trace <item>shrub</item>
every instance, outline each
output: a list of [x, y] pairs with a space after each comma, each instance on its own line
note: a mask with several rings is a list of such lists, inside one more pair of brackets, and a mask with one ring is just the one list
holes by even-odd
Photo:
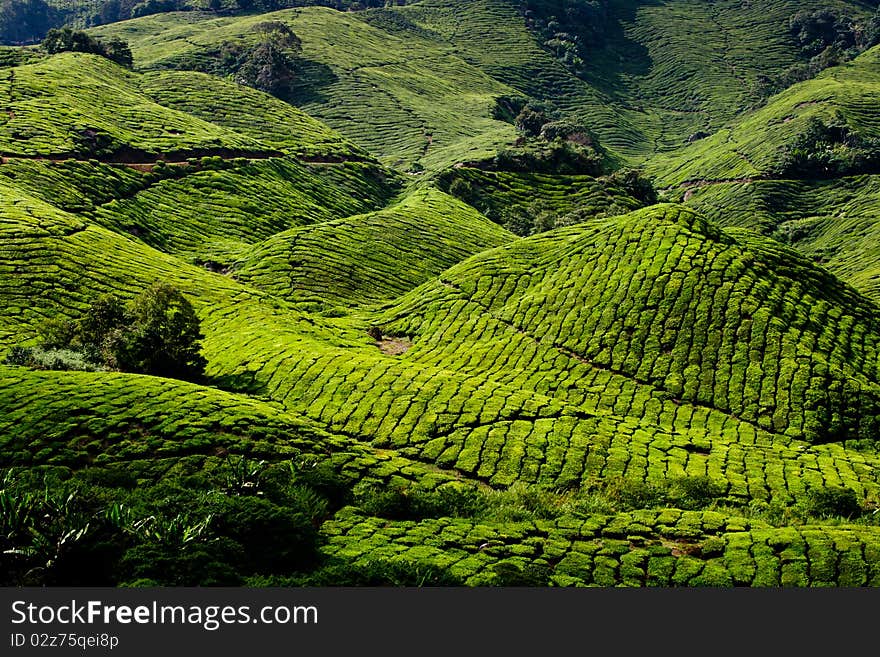
[[384, 488], [374, 483], [355, 486], [353, 501], [365, 514], [395, 520], [405, 520], [414, 518], [407, 492], [404, 488]]
[[605, 490], [607, 496], [614, 505], [624, 510], [649, 508], [662, 505], [666, 500], [666, 492], [665, 487], [641, 480], [631, 479], [618, 479], [608, 483]]
[[69, 27], [49, 30], [41, 45], [50, 55], [70, 51], [97, 54], [126, 67], [131, 68], [133, 62], [131, 49], [125, 41], [117, 38], [104, 42], [94, 38], [82, 31], [76, 31]]
[[826, 487], [812, 490], [809, 495], [808, 508], [813, 515], [823, 517], [833, 517], [854, 518], [859, 516], [864, 512], [858, 497], [854, 490], [841, 487]]
[[825, 178], [862, 173], [871, 173], [880, 169], [880, 140], [861, 136], [850, 129], [842, 118], [838, 116], [833, 123], [827, 123], [816, 117], [811, 118], [804, 131], [777, 150], [777, 164], [774, 170], [774, 174], [781, 177], [804, 178]]
[[158, 282], [138, 296], [127, 312], [127, 326], [112, 336], [110, 349], [120, 370], [184, 379], [198, 379], [203, 375], [206, 362], [200, 352], [202, 335], [199, 321], [192, 306], [179, 290], [168, 284]]
[[78, 320], [56, 318], [45, 323], [40, 329], [41, 346], [37, 348], [17, 347], [7, 355], [6, 363], [45, 369], [73, 369], [93, 371], [110, 369], [192, 380], [202, 377], [206, 363], [200, 353], [202, 336], [199, 321], [192, 306], [176, 288], [168, 284], [158, 283], [150, 287], [126, 308], [116, 296], [105, 295], [97, 299]]
[[306, 463], [300, 463], [296, 469], [294, 480], [299, 485], [307, 486], [326, 499], [330, 507], [339, 508], [350, 502], [352, 494], [351, 486], [333, 467], [329, 460], [317, 463], [312, 462]]
[[603, 181], [607, 186], [619, 188], [628, 195], [638, 200], [646, 205], [652, 205], [658, 203], [658, 196], [652, 180], [644, 175], [643, 171], [636, 169], [623, 169], [613, 173], [605, 178]]
[[553, 570], [547, 565], [532, 563], [522, 567], [509, 562], [499, 562], [491, 568], [495, 574], [494, 586], [504, 586], [545, 587]]
[[120, 562], [119, 575], [121, 581], [149, 583], [148, 585], [171, 586], [237, 586], [241, 584], [241, 579], [233, 563], [243, 558], [243, 548], [232, 540], [216, 540], [208, 543], [191, 545], [181, 549], [164, 544], [144, 543], [136, 545], [127, 550]]
[[543, 126], [548, 120], [547, 115], [542, 111], [537, 111], [530, 106], [526, 106], [520, 112], [514, 120], [514, 124], [517, 130], [528, 136], [535, 137], [539, 135]]
[[106, 370], [103, 366], [88, 359], [83, 353], [68, 349], [53, 349], [47, 350], [35, 349], [31, 351], [33, 360], [30, 366], [37, 369], [56, 370], [101, 371]]
[[125, 315], [125, 308], [122, 301], [113, 295], [107, 294], [100, 297], [91, 305], [87, 313], [75, 323], [68, 322], [66, 326], [61, 324], [53, 332], [52, 328], [45, 337], [52, 342], [60, 342], [67, 337], [72, 328], [72, 335], [66, 343], [80, 349], [90, 358], [95, 361], [107, 361], [110, 356], [110, 341], [115, 332], [122, 330], [126, 326]]
[[293, 572], [307, 569], [316, 563], [318, 534], [307, 514], [302, 509], [281, 507], [265, 499], [251, 496], [222, 496], [211, 505], [212, 517], [211, 529], [217, 535], [227, 537], [242, 546], [244, 550], [236, 565], [248, 573], [267, 572]]
[[48, 320], [39, 327], [38, 331], [41, 347], [48, 349], [54, 349], [67, 347], [73, 343], [77, 334], [77, 323], [63, 317], [57, 317]]
[[22, 366], [31, 367], [34, 361], [33, 356], [33, 349], [19, 346], [13, 346], [4, 360], [4, 364], [12, 366]]
[[683, 476], [669, 480], [668, 501], [674, 505], [684, 509], [698, 509], [708, 507], [725, 493], [725, 487], [713, 481], [708, 476]]
[[421, 518], [454, 517], [469, 518], [478, 516], [487, 509], [487, 498], [480, 490], [473, 486], [455, 485], [446, 485], [430, 491], [416, 489], [410, 497], [410, 505], [414, 516]]

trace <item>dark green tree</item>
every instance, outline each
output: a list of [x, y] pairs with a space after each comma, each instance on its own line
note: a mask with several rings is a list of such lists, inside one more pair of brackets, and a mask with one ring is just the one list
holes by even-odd
[[97, 54], [104, 55], [106, 54], [100, 42], [83, 31], [76, 31], [69, 27], [65, 27], [58, 29], [50, 29], [41, 45], [50, 54], [71, 51]]
[[518, 130], [528, 136], [535, 137], [539, 135], [543, 126], [547, 123], [549, 119], [543, 111], [536, 111], [530, 106], [526, 106], [515, 119], [514, 124]]
[[0, 43], [14, 45], [32, 43], [39, 41], [52, 28], [59, 24], [62, 20], [58, 11], [43, 0], [0, 0]]
[[178, 289], [166, 283], [156, 283], [134, 300], [127, 312], [127, 325], [113, 337], [111, 349], [120, 370], [190, 380], [201, 378], [207, 362], [200, 352], [202, 335], [199, 320], [191, 304]]
[[69, 51], [96, 54], [107, 58], [125, 67], [131, 68], [133, 63], [132, 53], [128, 44], [123, 40], [116, 38], [103, 42], [92, 37], [85, 32], [73, 30], [69, 27], [49, 30], [41, 45], [50, 55]]
[[260, 43], [246, 54], [235, 76], [238, 83], [278, 96], [283, 96], [288, 93], [295, 79], [295, 58], [301, 51], [301, 41], [286, 24], [279, 21], [267, 21], [255, 25], [253, 30], [259, 34]]
[[115, 334], [124, 329], [126, 323], [124, 303], [117, 297], [109, 294], [100, 296], [91, 306], [89, 310], [76, 324], [76, 329], [73, 339], [69, 344], [81, 351], [89, 358], [97, 362], [102, 361], [112, 361], [112, 356], [110, 352], [111, 342]]
[[102, 43], [105, 50], [105, 56], [109, 59], [124, 67], [129, 68], [133, 68], [133, 57], [131, 49], [127, 42], [118, 38], [114, 38]]

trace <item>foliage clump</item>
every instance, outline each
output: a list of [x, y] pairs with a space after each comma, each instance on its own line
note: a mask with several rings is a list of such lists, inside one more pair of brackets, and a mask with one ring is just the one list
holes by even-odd
[[809, 512], [814, 516], [822, 518], [832, 517], [853, 518], [859, 517], [864, 511], [857, 495], [852, 489], [840, 487], [824, 487], [815, 489], [810, 492], [808, 506]]
[[47, 32], [61, 23], [63, 19], [62, 13], [43, 0], [1, 0], [0, 5], [0, 43], [12, 45], [21, 45], [35, 43], [42, 39]]
[[514, 119], [514, 125], [520, 134], [515, 146], [501, 151], [490, 161], [478, 163], [479, 167], [486, 170], [543, 173], [562, 175], [580, 174], [598, 176], [603, 173], [607, 154], [596, 136], [587, 126], [572, 120], [555, 120], [554, 114], [537, 104], [526, 104]]
[[774, 173], [777, 177], [801, 179], [819, 179], [873, 172], [880, 170], [880, 140], [872, 137], [865, 137], [853, 130], [839, 117], [830, 123], [826, 123], [818, 117], [812, 117], [805, 130], [779, 149], [777, 153], [777, 162]]
[[285, 97], [290, 94], [296, 79], [296, 61], [302, 49], [301, 40], [286, 24], [280, 21], [263, 21], [253, 26], [252, 31], [257, 34], [257, 44], [248, 46], [235, 42], [228, 42], [222, 45], [205, 71], [213, 74], [230, 76], [236, 83], [254, 88], [278, 97]]
[[216, 468], [207, 474], [140, 485], [124, 472], [98, 468], [80, 471], [71, 477], [8, 470], [0, 475], [0, 586], [35, 585], [154, 585], [168, 586], [241, 585], [245, 576], [300, 573], [319, 565], [317, 527], [328, 510], [320, 494], [298, 480], [296, 468], [291, 464], [262, 467], [266, 485], [238, 492], [222, 486], [224, 467]]
[[827, 68], [847, 62], [874, 45], [880, 43], [880, 7], [873, 16], [866, 20], [858, 19], [833, 8], [823, 8], [816, 10], [800, 10], [790, 17], [787, 27], [790, 36], [799, 48], [802, 61], [790, 67], [777, 76], [759, 78], [764, 97], [779, 92], [798, 82], [811, 79]]
[[41, 45], [50, 54], [56, 54], [62, 52], [79, 52], [97, 54], [128, 68], [133, 67], [133, 58], [131, 50], [127, 42], [117, 38], [102, 41], [94, 38], [82, 31], [76, 31], [69, 27], [65, 27], [58, 29], [50, 29]]
[[202, 335], [199, 320], [191, 304], [177, 288], [165, 283], [155, 283], [126, 307], [118, 297], [105, 294], [94, 301], [83, 316], [74, 320], [58, 319], [49, 321], [41, 327], [41, 341], [39, 347], [14, 347], [6, 358], [7, 364], [43, 369], [115, 370], [196, 381], [203, 375], [206, 361], [200, 352]]
[[606, 35], [613, 19], [609, 0], [593, 0], [586, 2], [582, 0], [525, 0], [519, 4], [527, 26], [541, 45], [573, 73], [578, 74], [582, 73], [589, 56], [590, 49], [600, 47], [604, 44]]

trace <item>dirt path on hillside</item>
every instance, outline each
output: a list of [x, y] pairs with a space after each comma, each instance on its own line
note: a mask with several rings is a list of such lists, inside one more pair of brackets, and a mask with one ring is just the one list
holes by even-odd
[[144, 172], [151, 172], [160, 161], [167, 165], [188, 166], [193, 159], [200, 160], [205, 157], [219, 157], [225, 160], [243, 159], [252, 160], [262, 160], [285, 156], [279, 151], [251, 151], [228, 149], [197, 149], [154, 154], [130, 148], [124, 148], [111, 155], [87, 157], [74, 153], [65, 153], [37, 155], [6, 153], [0, 153], [0, 164], [6, 164], [14, 160], [26, 160], [58, 164], [72, 160], [80, 162], [96, 161], [107, 165], [128, 167]]
[[[225, 160], [246, 159], [251, 161], [285, 157], [285, 154], [277, 151], [231, 151], [227, 150], [207, 151], [180, 151], [166, 154], [148, 155], [117, 155], [94, 157], [85, 157], [74, 154], [27, 155], [6, 153], [0, 155], [0, 164], [6, 164], [14, 160], [26, 160], [58, 164], [73, 160], [80, 162], [96, 161], [113, 166], [123, 166], [145, 172], [151, 172], [160, 160], [164, 165], [191, 166], [190, 160], [205, 157], [220, 157]], [[342, 165], [349, 162], [368, 162], [367, 158], [355, 155], [304, 155], [291, 157], [305, 164], [319, 166]]]
[[726, 179], [703, 179], [691, 180], [680, 183], [677, 187], [686, 189], [683, 199], [685, 203], [692, 197], [695, 190], [699, 188], [724, 184], [747, 184], [759, 181], [763, 181], [772, 180], [769, 178], [756, 176], [754, 177], [728, 178]]

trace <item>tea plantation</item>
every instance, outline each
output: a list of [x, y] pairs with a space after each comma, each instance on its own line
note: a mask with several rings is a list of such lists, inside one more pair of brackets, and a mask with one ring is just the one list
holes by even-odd
[[[880, 125], [876, 109], [880, 17], [871, 3], [770, 0], [554, 2], [491, 0], [422, 0], [375, 9], [296, 2], [274, 11], [196, 10], [189, 4], [88, 30], [97, 39], [123, 38], [134, 55], [129, 69], [98, 54], [16, 46], [0, 52], [0, 585], [199, 586], [880, 586], [880, 234]], [[179, 376], [125, 365], [140, 344], [167, 355], [186, 315], [203, 365]], [[245, 60], [290, 31], [283, 75], [267, 60], [256, 81], [243, 74]], [[833, 13], [835, 32], [805, 43], [806, 26], [826, 25], [820, 9]], [[290, 84], [272, 95], [258, 89], [273, 74]], [[162, 307], [157, 290], [172, 290], [179, 305]]]

